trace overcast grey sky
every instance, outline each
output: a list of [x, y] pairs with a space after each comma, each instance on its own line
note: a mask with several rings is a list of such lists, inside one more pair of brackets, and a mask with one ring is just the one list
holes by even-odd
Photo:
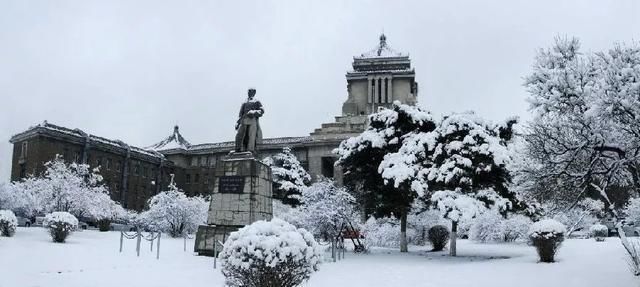
[[345, 72], [350, 68], [352, 57], [375, 47], [382, 29], [387, 36], [389, 45], [399, 51], [409, 53], [420, 84], [419, 103], [439, 115], [453, 111], [473, 110], [490, 119], [499, 120], [512, 115], [529, 118], [521, 78], [528, 73], [537, 48], [549, 46], [557, 34], [580, 37], [585, 51], [606, 49], [616, 42], [629, 42], [640, 39], [640, 1], [561, 1], [553, 0], [521, 1], [150, 1], [46, 1], [0, 0], [0, 180], [8, 179], [12, 146], [7, 142], [12, 135], [44, 120], [109, 138], [119, 139], [137, 146], [147, 146], [160, 140], [171, 132], [174, 124], [179, 124], [183, 135], [193, 143], [232, 140], [236, 114], [249, 86], [254, 86], [266, 109], [262, 124], [264, 137], [303, 136], [340, 113], [346, 94]]

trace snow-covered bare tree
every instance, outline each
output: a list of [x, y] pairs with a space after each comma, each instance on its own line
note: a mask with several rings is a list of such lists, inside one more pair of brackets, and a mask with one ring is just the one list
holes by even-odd
[[530, 207], [519, 199], [515, 192], [509, 190], [510, 176], [507, 166], [510, 159], [507, 145], [513, 135], [513, 126], [517, 120], [509, 119], [504, 124], [494, 125], [486, 122], [475, 114], [468, 112], [449, 115], [439, 122], [435, 130], [428, 132], [415, 132], [405, 135], [403, 144], [397, 152], [386, 155], [379, 168], [384, 178], [397, 186], [407, 186], [433, 207], [439, 210], [445, 218], [451, 220], [450, 254], [455, 257], [458, 222], [468, 220], [482, 213], [488, 207], [504, 214], [513, 211], [525, 210]]
[[206, 223], [207, 213], [209, 205], [203, 198], [198, 196], [192, 197], [187, 197], [173, 182], [168, 186], [168, 190], [161, 192], [149, 199], [148, 204], [148, 210], [141, 213], [138, 220], [143, 222], [144, 227], [150, 230], [167, 232], [173, 237], [177, 237], [182, 236], [186, 233], [190, 233], [195, 232], [198, 226]]
[[624, 214], [626, 215], [626, 219], [628, 222], [632, 222], [636, 224], [640, 223], [640, 198], [632, 198], [632, 200], [631, 198], [626, 206], [625, 205]]
[[16, 201], [15, 194], [13, 191], [12, 186], [11, 184], [2, 182], [1, 184], [0, 182], [0, 210], [14, 210], [16, 205], [17, 205]]
[[427, 133], [435, 130], [435, 123], [431, 114], [417, 106], [405, 105], [395, 101], [391, 109], [384, 109], [369, 116], [369, 124], [365, 131], [359, 135], [346, 140], [342, 142], [336, 152], [340, 157], [338, 161], [344, 171], [344, 181], [355, 193], [356, 198], [364, 209], [366, 217], [372, 214], [379, 217], [393, 215], [400, 217], [401, 242], [400, 247], [401, 252], [407, 252], [407, 216], [414, 200], [418, 195], [410, 185], [400, 184], [390, 184], [384, 180], [379, 171], [380, 164], [387, 154], [394, 153], [402, 146], [408, 133]]
[[[557, 38], [555, 44], [549, 49], [540, 50], [535, 60], [532, 73], [526, 77], [525, 84], [530, 95], [529, 99], [534, 116], [527, 137], [527, 153], [533, 162], [523, 173], [530, 182], [530, 192], [541, 200], [548, 199], [563, 203], [569, 210], [583, 199], [589, 197], [602, 200], [608, 213], [621, 222], [621, 217], [613, 202], [623, 191], [637, 195], [640, 190], [640, 86], [640, 48], [639, 44], [625, 45], [616, 45], [608, 51], [586, 54], [579, 53], [580, 44], [576, 38]], [[621, 224], [618, 224], [618, 232], [627, 251], [632, 254], [631, 247], [624, 236]]]
[[300, 197], [303, 189], [310, 184], [311, 178], [307, 171], [303, 168], [301, 164], [289, 147], [284, 147], [280, 153], [265, 158], [262, 162], [271, 167], [273, 176], [273, 188], [274, 198], [279, 199], [285, 204], [293, 206], [300, 204]]
[[108, 194], [108, 190], [102, 183], [102, 177], [97, 169], [91, 170], [87, 164], [65, 163], [61, 157], [57, 156], [54, 160], [46, 163], [46, 170], [42, 176], [33, 176], [12, 184], [11, 188], [14, 195], [14, 207], [19, 213], [30, 217], [36, 214], [48, 213], [56, 211], [62, 211], [69, 212], [75, 216], [93, 219], [93, 215], [102, 212], [103, 202], [112, 202]]
[[599, 222], [604, 215], [604, 204], [602, 201], [589, 198], [585, 198], [577, 203], [573, 208], [567, 209], [559, 204], [547, 203], [543, 205], [543, 208], [546, 213], [544, 214], [546, 218], [551, 218], [562, 223], [567, 227], [567, 231], [566, 235], [569, 236], [575, 231], [579, 229], [587, 230], [590, 226]]
[[32, 218], [39, 214], [44, 214], [47, 206], [42, 186], [43, 182], [40, 178], [32, 177], [28, 177], [19, 182], [14, 182], [7, 185], [5, 192], [8, 193], [5, 197], [6, 199], [5, 204], [7, 204], [6, 208], [14, 211], [18, 214], [25, 217]]
[[108, 231], [110, 226], [111, 222], [118, 220], [126, 220], [128, 217], [127, 211], [118, 203], [112, 200], [109, 195], [102, 193], [104, 194], [96, 194], [92, 200], [91, 204], [95, 206], [86, 216], [93, 219], [97, 222], [100, 231]]
[[357, 215], [355, 211], [355, 198], [343, 187], [338, 187], [334, 181], [327, 179], [323, 179], [302, 190], [300, 214], [304, 223], [303, 227], [317, 236], [322, 236], [326, 238], [335, 238], [343, 228], [350, 227], [357, 219]]

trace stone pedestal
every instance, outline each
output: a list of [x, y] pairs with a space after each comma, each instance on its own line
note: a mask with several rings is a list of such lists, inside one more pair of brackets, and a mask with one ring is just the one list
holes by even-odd
[[[218, 162], [215, 172], [215, 185], [208, 214], [207, 225], [200, 226], [197, 233], [194, 251], [202, 255], [214, 255], [214, 243], [218, 241], [224, 242], [230, 233], [244, 226], [259, 220], [270, 220], [272, 216], [272, 174], [270, 168], [254, 158], [251, 152], [230, 153], [226, 158]], [[216, 253], [222, 248], [219, 244], [216, 248]]]

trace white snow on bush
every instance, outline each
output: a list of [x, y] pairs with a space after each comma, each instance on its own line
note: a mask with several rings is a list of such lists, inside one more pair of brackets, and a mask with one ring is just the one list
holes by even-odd
[[609, 230], [607, 226], [600, 224], [595, 224], [591, 226], [589, 230], [592, 235], [595, 236], [599, 234], [608, 234], [608, 230]]
[[311, 233], [303, 229], [298, 229], [294, 226], [282, 220], [276, 218], [270, 221], [258, 221], [250, 225], [246, 226], [231, 234], [225, 243], [221, 255], [225, 264], [229, 264], [237, 268], [246, 269], [254, 268], [258, 266], [276, 267], [279, 264], [292, 260], [298, 262], [303, 261], [309, 263], [303, 265], [307, 272], [312, 272], [316, 270], [321, 258], [322, 254], [318, 246]]
[[78, 225], [78, 219], [70, 213], [66, 212], [53, 212], [46, 215], [43, 222], [44, 226], [56, 228], [58, 224], [65, 224], [65, 228], [69, 228], [70, 230], [75, 229]]
[[[360, 231], [366, 239], [365, 244], [368, 246], [383, 247], [396, 248], [400, 246], [400, 221], [394, 217], [386, 217], [378, 218], [370, 217], [361, 227]], [[416, 230], [411, 228], [407, 228], [407, 239], [416, 238]]]
[[190, 197], [186, 196], [174, 183], [171, 183], [167, 191], [163, 191], [155, 195], [149, 199], [148, 204], [149, 209], [141, 213], [136, 219], [136, 224], [144, 228], [149, 230], [166, 232], [175, 237], [181, 236], [185, 233], [192, 233], [196, 231], [198, 226], [206, 223], [207, 213], [210, 204], [203, 198], [198, 196]]
[[494, 211], [490, 211], [483, 214], [472, 221], [471, 227], [469, 233], [469, 238], [472, 240], [482, 242], [509, 242], [526, 240], [529, 228], [532, 223], [530, 219], [522, 215], [514, 215], [506, 218]]
[[566, 232], [566, 227], [561, 223], [555, 220], [551, 219], [544, 219], [534, 223], [530, 228], [528, 233], [530, 237], [541, 237], [539, 236], [548, 237], [554, 237], [560, 235], [564, 235]]
[[18, 224], [17, 219], [13, 211], [9, 210], [0, 210], [0, 222], [5, 222], [7, 223], [7, 227], [15, 229], [16, 228]]

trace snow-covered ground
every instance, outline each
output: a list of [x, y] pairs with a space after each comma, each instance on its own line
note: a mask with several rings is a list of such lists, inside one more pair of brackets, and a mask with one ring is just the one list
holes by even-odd
[[[348, 252], [345, 259], [336, 263], [326, 262], [320, 266], [320, 271], [313, 274], [307, 286], [435, 286], [439, 287], [458, 286], [526, 287], [573, 286], [587, 287], [592, 286], [639, 286], [640, 280], [632, 276], [626, 264], [624, 251], [616, 238], [609, 238], [604, 242], [575, 239], [565, 241], [558, 255], [559, 262], [551, 264], [537, 263], [534, 248], [520, 244], [478, 244], [463, 240], [459, 242], [458, 258], [451, 258], [443, 252], [427, 252], [425, 247], [413, 247], [408, 254], [400, 254], [396, 249], [375, 249], [369, 254], [356, 255]], [[114, 287], [119, 286], [181, 286], [200, 287], [223, 286], [224, 279], [219, 269], [213, 270], [213, 258], [195, 256], [190, 251], [193, 247], [193, 239], [187, 242], [187, 252], [183, 252], [183, 240], [162, 237], [160, 259], [155, 260], [155, 253], [150, 253], [148, 244], [143, 242], [141, 257], [135, 256], [135, 240], [125, 241], [124, 251], [119, 254], [119, 232], [103, 233], [89, 230], [72, 234], [64, 245], [53, 243], [43, 228], [18, 228], [13, 238], [0, 237], [0, 287], [59, 286], [71, 287], [76, 286]]]

